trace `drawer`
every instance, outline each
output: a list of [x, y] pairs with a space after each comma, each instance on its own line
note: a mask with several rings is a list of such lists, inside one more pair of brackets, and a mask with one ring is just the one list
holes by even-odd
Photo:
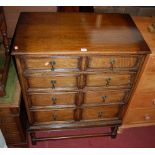
[[149, 61], [148, 64], [146, 72], [155, 72], [155, 56], [151, 56], [148, 61]]
[[88, 68], [93, 69], [137, 69], [139, 65], [139, 57], [137, 56], [93, 56], [89, 58], [89, 61]]
[[141, 123], [155, 123], [155, 109], [149, 108], [145, 108], [147, 109], [135, 109], [129, 110], [126, 116], [125, 117], [125, 123], [128, 124], [138, 123], [136, 124]]
[[32, 112], [34, 121], [36, 123], [43, 123], [48, 122], [52, 123], [50, 122], [65, 121], [70, 121], [74, 119], [74, 109], [70, 109], [72, 108], [68, 109], [62, 109], [48, 110], [44, 110], [34, 111]]
[[63, 105], [74, 105], [76, 101], [76, 97], [77, 93], [73, 92], [69, 92], [65, 93], [65, 92], [63, 93], [59, 92], [57, 93], [51, 93], [53, 94], [46, 93], [42, 94], [38, 93], [39, 94], [32, 94], [30, 95], [31, 101], [31, 105], [34, 106], [48, 106]]
[[1, 108], [0, 111], [0, 117], [7, 117], [15, 115], [19, 115], [19, 111], [20, 111], [18, 107], [8, 108], [9, 107], [5, 108]]
[[155, 92], [150, 92], [148, 93], [138, 93], [134, 94], [134, 95], [131, 101], [130, 106], [132, 108], [155, 108]]
[[74, 70], [79, 68], [79, 57], [65, 57], [61, 56], [63, 57], [46, 57], [42, 58], [38, 57], [32, 57], [34, 58], [29, 57], [24, 59], [26, 68], [31, 69], [49, 69], [53, 71], [55, 71], [59, 70], [64, 71], [64, 69], [67, 69]]
[[155, 73], [151, 72], [153, 73], [149, 73], [142, 75], [142, 79], [141, 77], [137, 90], [137, 91], [141, 92], [145, 92], [150, 93], [151, 92], [155, 92], [155, 81], [154, 83], [155, 77]]
[[98, 103], [101, 104], [105, 104], [116, 103], [125, 102], [125, 99], [128, 94], [128, 91], [126, 90], [116, 90], [111, 91], [89, 91], [85, 93], [84, 98], [84, 103], [87, 104], [94, 104]]
[[4, 117], [7, 116], [12, 115], [12, 114], [9, 108], [4, 108], [0, 109], [0, 117]]
[[130, 88], [132, 83], [134, 79], [134, 74], [122, 73], [123, 74], [117, 73], [119, 74], [111, 73], [103, 73], [99, 74], [88, 74], [87, 77], [87, 86], [90, 87], [118, 87], [116, 88], [121, 87], [125, 87]]
[[38, 76], [31, 76], [27, 78], [28, 84], [30, 88], [46, 88], [59, 89], [70, 88], [74, 89], [72, 88], [77, 88], [78, 78], [78, 76], [70, 75], [50, 75], [46, 74], [48, 75]]
[[112, 106], [102, 106], [94, 107], [84, 108], [83, 110], [82, 119], [85, 120], [99, 120], [114, 119], [119, 117], [120, 105], [114, 105]]
[[2, 118], [1, 116], [0, 121], [0, 127], [5, 126], [5, 127], [9, 124], [16, 124], [16, 117], [6, 117], [8, 118], [4, 117]]

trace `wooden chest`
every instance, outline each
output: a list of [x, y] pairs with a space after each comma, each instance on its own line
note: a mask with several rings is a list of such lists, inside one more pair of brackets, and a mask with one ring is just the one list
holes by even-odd
[[141, 33], [145, 39], [151, 51], [151, 54], [147, 56], [144, 67], [139, 79], [138, 84], [132, 97], [130, 101], [130, 104], [123, 121], [123, 125], [122, 128], [135, 127], [142, 126], [155, 125], [155, 77], [155, 33], [149, 31], [149, 27], [154, 21], [155, 23], [155, 17], [133, 17], [134, 20]]
[[[29, 128], [30, 131], [43, 130], [55, 130], [85, 127], [106, 126], [111, 126], [112, 132], [105, 135], [116, 136], [118, 126], [120, 125], [127, 105], [138, 76], [140, 70], [146, 55], [150, 52], [148, 47], [129, 15], [112, 14], [70, 13], [21, 13], [14, 39], [12, 54], [15, 55], [16, 62], [26, 106], [30, 125]], [[49, 140], [53, 138], [38, 138], [32, 137], [33, 142], [40, 140]]]
[[27, 143], [26, 134], [26, 130], [27, 120], [23, 102], [21, 105], [21, 89], [17, 76], [15, 68], [12, 62], [11, 61], [11, 66], [9, 70], [8, 77], [6, 85], [6, 94], [4, 97], [0, 97], [0, 128], [4, 136], [6, 143], [8, 147], [26, 147]]

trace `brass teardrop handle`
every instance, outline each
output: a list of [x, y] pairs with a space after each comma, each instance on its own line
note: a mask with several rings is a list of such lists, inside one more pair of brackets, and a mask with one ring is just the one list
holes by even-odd
[[111, 58], [113, 59], [110, 59], [110, 66], [111, 64], [110, 68], [113, 70], [115, 62], [115, 59]]
[[55, 88], [56, 80], [51, 80], [52, 88], [53, 90]]
[[52, 99], [51, 99], [54, 106], [56, 103], [56, 97], [52, 97]]
[[107, 78], [106, 81], [106, 87], [108, 87], [110, 85], [111, 79], [112, 78]]
[[51, 69], [53, 72], [55, 68], [53, 67], [57, 64], [56, 63], [55, 61], [50, 61], [49, 63], [51, 66], [52, 67]]
[[52, 120], [55, 121], [56, 121], [57, 117], [58, 116], [54, 113], [52, 113]]
[[98, 112], [98, 117], [99, 119], [103, 118], [104, 114], [103, 112]]
[[102, 99], [104, 103], [107, 97], [106, 95], [104, 96], [102, 96]]

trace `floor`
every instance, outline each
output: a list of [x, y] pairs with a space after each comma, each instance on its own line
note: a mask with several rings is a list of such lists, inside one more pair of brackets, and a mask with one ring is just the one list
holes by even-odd
[[[119, 133], [116, 139], [112, 139], [109, 137], [105, 137], [85, 138], [75, 139], [61, 140], [51, 141], [37, 142], [37, 144], [36, 145], [32, 145], [29, 136], [29, 143], [30, 141], [29, 147], [34, 148], [155, 148], [155, 126], [151, 126], [149, 127], [145, 127], [135, 128], [125, 129], [120, 135]], [[108, 129], [101, 128], [98, 128], [94, 129], [83, 129], [79, 131], [69, 131], [71, 132], [65, 131], [59, 133], [59, 134], [64, 135], [69, 133], [70, 134], [89, 133], [100, 132], [100, 133]], [[51, 135], [51, 132], [45, 133], [38, 132], [36, 135], [37, 136], [47, 136]], [[57, 132], [52, 132], [54, 137], [55, 136], [57, 135]]]

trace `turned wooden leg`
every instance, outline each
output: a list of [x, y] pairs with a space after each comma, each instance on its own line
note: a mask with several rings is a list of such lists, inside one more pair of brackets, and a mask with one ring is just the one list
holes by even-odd
[[35, 136], [36, 138], [35, 132], [31, 132], [30, 134], [32, 145], [36, 145]]
[[111, 127], [111, 138], [116, 138], [117, 134], [118, 126], [113, 126], [115, 127]]

